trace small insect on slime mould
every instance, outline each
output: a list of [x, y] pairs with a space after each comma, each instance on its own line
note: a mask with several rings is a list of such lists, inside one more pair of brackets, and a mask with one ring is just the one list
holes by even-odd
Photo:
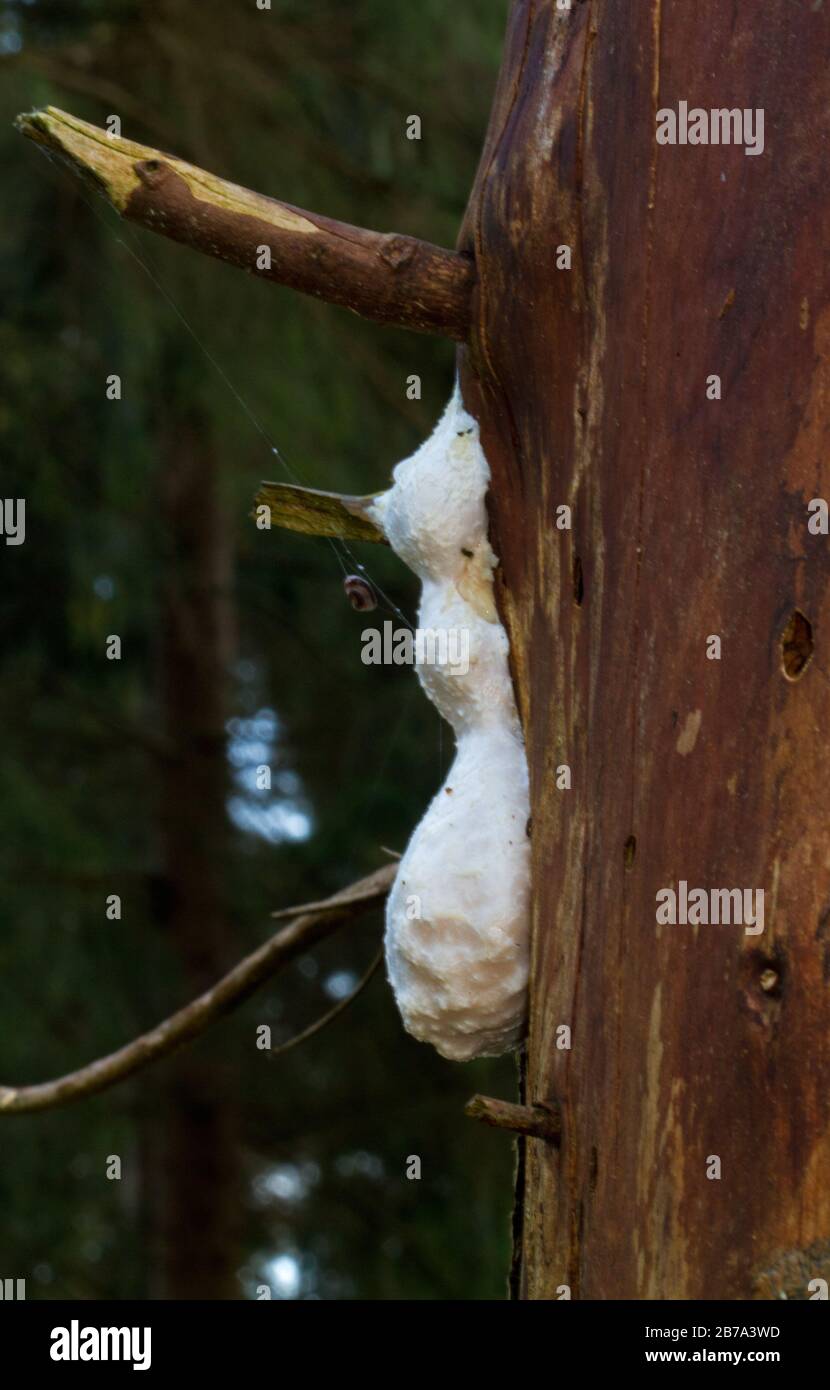
[[435, 631], [466, 630], [469, 637], [470, 667], [462, 673], [447, 664], [417, 664], [417, 674], [426, 694], [454, 730], [458, 749], [446, 780], [410, 839], [387, 902], [385, 946], [388, 975], [407, 1031], [454, 1061], [499, 1054], [519, 1044], [525, 1029], [528, 980], [529, 846], [526, 830], [530, 813], [526, 755], [508, 667], [509, 640], [496, 612], [492, 576], [498, 560], [489, 545], [485, 501], [490, 476], [475, 420], [465, 411], [457, 387], [431, 438], [394, 469], [392, 488], [376, 497], [368, 512], [395, 551], [423, 582], [418, 628]]

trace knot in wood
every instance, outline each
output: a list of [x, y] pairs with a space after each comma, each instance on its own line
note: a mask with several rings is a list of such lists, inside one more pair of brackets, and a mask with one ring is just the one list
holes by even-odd
[[143, 183], [150, 187], [158, 187], [165, 179], [171, 171], [169, 166], [156, 158], [136, 162], [133, 167], [135, 172]]
[[415, 246], [411, 239], [397, 234], [393, 234], [385, 238], [380, 250], [381, 258], [395, 270], [403, 268], [411, 262], [415, 255]]

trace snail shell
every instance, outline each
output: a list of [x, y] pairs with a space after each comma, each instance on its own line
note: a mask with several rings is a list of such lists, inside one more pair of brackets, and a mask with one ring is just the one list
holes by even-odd
[[343, 588], [351, 605], [356, 611], [371, 611], [377, 607], [377, 597], [373, 587], [368, 580], [358, 575], [349, 575], [344, 580]]

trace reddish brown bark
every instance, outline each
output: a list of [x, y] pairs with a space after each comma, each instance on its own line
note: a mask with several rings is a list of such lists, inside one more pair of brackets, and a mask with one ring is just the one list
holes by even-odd
[[[124, 217], [264, 278], [341, 306], [384, 324], [391, 323], [421, 332], [437, 333], [463, 341], [469, 325], [469, 303], [474, 274], [472, 263], [463, 256], [407, 235], [378, 233], [321, 216], [272, 199], [260, 199], [264, 216], [222, 207], [193, 195], [185, 180], [162, 160], [147, 160], [133, 165], [142, 183], [123, 206]], [[270, 248], [271, 263], [264, 267], [258, 262], [261, 245]]]
[[[824, 635], [830, 629], [829, 538], [807, 533], [809, 499], [830, 494], [828, 375], [830, 313], [827, 83], [830, 18], [825, 8], [781, 0], [763, 7], [588, 1], [561, 15], [551, 0], [516, 0], [492, 120], [460, 248], [475, 254], [479, 279], [469, 351], [462, 354], [464, 399], [479, 417], [493, 473], [492, 521], [532, 779], [534, 925], [527, 1103], [559, 1101], [564, 1122], [560, 1148], [528, 1140], [520, 1255], [522, 1296], [549, 1299], [563, 1283], [579, 1298], [808, 1298], [807, 1278], [830, 1276], [830, 769], [824, 734], [829, 691]], [[765, 108], [766, 151], [756, 158], [737, 147], [657, 146], [655, 112], [685, 99], [701, 108]], [[655, 894], [685, 878], [690, 886], [764, 889], [767, 926], [759, 937], [737, 926], [656, 926]], [[816, 653], [795, 682], [785, 672], [794, 609], [810, 621]], [[558, 505], [573, 507], [573, 530], [555, 529]], [[573, 790], [556, 790], [555, 768], [571, 765]], [[573, 269], [556, 269], [555, 247], [572, 246]], [[723, 400], [706, 400], [706, 378], [721, 375]], [[706, 659], [707, 635], [721, 635], [722, 660]], [[572, 1028], [572, 1049], [556, 1050], [556, 1027]], [[722, 1161], [721, 1180], [707, 1179], [708, 1155]]]

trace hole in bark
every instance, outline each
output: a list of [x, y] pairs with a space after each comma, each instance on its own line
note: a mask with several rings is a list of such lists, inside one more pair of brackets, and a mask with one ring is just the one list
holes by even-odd
[[772, 998], [780, 998], [783, 990], [785, 971], [783, 956], [776, 952], [769, 955], [759, 953], [756, 964], [758, 984], [762, 992]]
[[596, 1146], [592, 1146], [590, 1158], [589, 1179], [589, 1185], [591, 1193], [595, 1192], [598, 1174], [598, 1152]]
[[[777, 1000], [781, 998], [785, 981], [785, 962], [783, 953], [777, 951], [769, 952], [755, 949], [747, 952], [743, 969], [745, 985], [751, 991], [756, 991], [766, 999]], [[760, 1002], [756, 993], [756, 1003], [753, 1007], [757, 1008]]]
[[781, 636], [782, 669], [786, 678], [792, 681], [798, 680], [803, 674], [812, 657], [814, 648], [811, 624], [802, 612], [796, 608], [792, 614]]
[[165, 167], [161, 160], [152, 159], [138, 162], [133, 166], [135, 171], [142, 180], [147, 184], [151, 186], [157, 183], [164, 173]]
[[582, 565], [581, 559], [578, 555], [573, 562], [573, 592], [574, 600], [577, 606], [581, 606], [584, 595], [584, 585]]
[[625, 870], [630, 872], [633, 868], [636, 855], [636, 837], [631, 834], [626, 841], [624, 847], [624, 864]]

